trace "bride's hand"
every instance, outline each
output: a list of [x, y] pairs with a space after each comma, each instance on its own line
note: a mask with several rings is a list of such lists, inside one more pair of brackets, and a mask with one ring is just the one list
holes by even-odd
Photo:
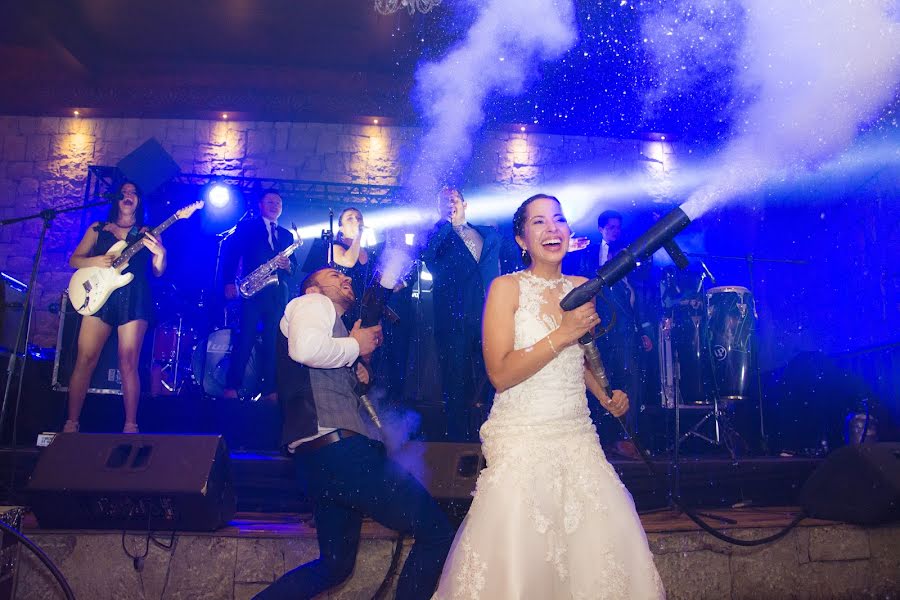
[[597, 313], [593, 302], [588, 302], [583, 305], [570, 311], [563, 312], [562, 321], [558, 330], [564, 337], [566, 344], [571, 344], [578, 340], [581, 336], [590, 331], [600, 323], [600, 319]]
[[619, 417], [623, 415], [628, 411], [630, 402], [628, 396], [621, 390], [613, 390], [612, 394], [612, 398], [601, 398], [600, 401], [601, 405], [615, 417]]

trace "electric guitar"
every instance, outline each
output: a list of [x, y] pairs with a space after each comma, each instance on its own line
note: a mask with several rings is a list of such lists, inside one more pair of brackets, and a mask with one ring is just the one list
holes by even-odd
[[[129, 245], [123, 240], [118, 241], [105, 253], [116, 257], [110, 267], [86, 267], [78, 269], [71, 277], [68, 287], [68, 297], [76, 311], [82, 315], [92, 315], [99, 311], [114, 291], [127, 285], [133, 280], [133, 273], [121, 274], [128, 266], [128, 261], [138, 252], [144, 248], [144, 236]], [[204, 201], [198, 201], [180, 209], [165, 221], [149, 232], [156, 237], [178, 220], [187, 218], [204, 206]]]

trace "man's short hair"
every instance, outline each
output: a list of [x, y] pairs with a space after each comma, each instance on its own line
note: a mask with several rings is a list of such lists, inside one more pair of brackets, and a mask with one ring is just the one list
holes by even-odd
[[597, 225], [598, 229], [601, 229], [606, 226], [609, 220], [613, 219], [617, 219], [621, 222], [623, 219], [622, 214], [618, 212], [613, 210], [606, 210], [601, 213], [598, 218]]
[[273, 188], [269, 188], [262, 191], [257, 200], [258, 204], [262, 202], [265, 197], [270, 194], [276, 195], [283, 200], [281, 194], [278, 189]]
[[438, 199], [442, 199], [446, 195], [456, 192], [462, 202], [465, 202], [465, 198], [460, 189], [460, 188], [454, 185], [446, 185], [440, 189], [438, 193]]
[[317, 278], [318, 274], [325, 270], [331, 269], [332, 267], [325, 266], [318, 269], [312, 272], [302, 281], [300, 289], [301, 289], [301, 294], [306, 294], [309, 289], [310, 288], [318, 285]]

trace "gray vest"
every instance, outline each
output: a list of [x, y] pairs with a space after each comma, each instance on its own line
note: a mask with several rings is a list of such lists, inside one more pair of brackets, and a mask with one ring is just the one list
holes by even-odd
[[[362, 414], [359, 398], [355, 391], [356, 378], [351, 367], [328, 369], [312, 368], [296, 362], [288, 355], [287, 339], [279, 329], [277, 352], [277, 373], [278, 393], [283, 415], [282, 445], [286, 446], [294, 441], [315, 435], [319, 427], [345, 429], [373, 437], [369, 434], [373, 429]], [[348, 332], [340, 318], [336, 318], [332, 334], [334, 338], [348, 337]]]

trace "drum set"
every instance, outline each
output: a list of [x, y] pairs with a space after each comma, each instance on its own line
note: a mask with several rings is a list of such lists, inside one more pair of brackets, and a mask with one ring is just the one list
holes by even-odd
[[[230, 364], [236, 332], [233, 328], [225, 327], [212, 330], [208, 335], [201, 337], [196, 330], [186, 325], [184, 318], [179, 316], [176, 320], [159, 324], [154, 331], [151, 354], [150, 385], [152, 394], [156, 396], [172, 396], [180, 394], [187, 386], [199, 387], [207, 396], [222, 397], [226, 386], [226, 377]], [[240, 398], [254, 398], [259, 395], [258, 382], [257, 349], [254, 345], [247, 364], [239, 394]]]
[[[735, 433], [729, 423], [729, 410], [735, 403], [747, 400], [751, 376], [754, 372], [755, 334], [757, 315], [753, 295], [747, 288], [739, 286], [720, 286], [710, 288], [702, 293], [702, 278], [697, 292], [668, 300], [666, 313], [659, 323], [659, 365], [662, 408], [676, 410], [676, 448], [689, 437], [696, 437], [716, 446], [725, 446], [733, 458]], [[680, 432], [680, 410], [702, 411], [707, 413], [685, 433]], [[705, 433], [707, 424], [711, 424], [712, 433]]]

